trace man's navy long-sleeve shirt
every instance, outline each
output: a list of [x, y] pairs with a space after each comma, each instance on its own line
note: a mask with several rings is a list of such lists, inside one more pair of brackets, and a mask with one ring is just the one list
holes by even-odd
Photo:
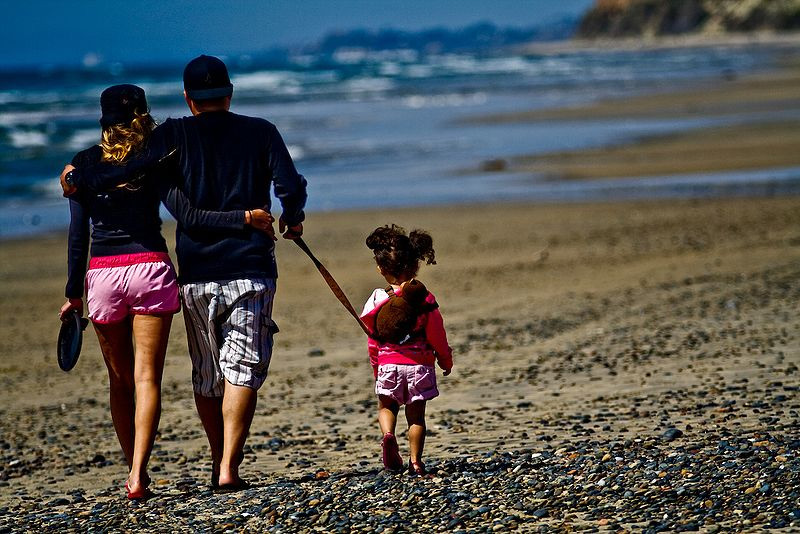
[[[178, 119], [169, 119], [155, 129], [149, 140], [147, 150], [122, 167], [103, 163], [74, 171], [74, 181], [79, 190], [104, 191], [131, 180], [176, 150], [174, 165], [177, 184], [183, 190], [192, 206], [199, 209], [221, 211], [263, 208], [269, 210], [271, 206], [270, 191], [271, 184], [282, 206], [282, 217], [288, 225], [293, 226], [303, 221], [306, 196], [306, 181], [297, 171], [277, 128], [265, 119], [244, 116], [225, 111], [215, 111]], [[181, 283], [194, 283], [242, 278], [277, 276], [273, 242], [270, 237], [249, 227], [241, 229], [208, 230], [188, 228], [178, 223], [176, 248]]]

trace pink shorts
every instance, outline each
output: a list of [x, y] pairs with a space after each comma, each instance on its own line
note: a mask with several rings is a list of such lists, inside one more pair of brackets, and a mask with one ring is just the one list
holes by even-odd
[[439, 395], [436, 383], [436, 374], [434, 366], [397, 364], [383, 364], [378, 367], [378, 374], [375, 387], [375, 394], [390, 397], [402, 405], [412, 403], [416, 401], [433, 399]]
[[103, 324], [116, 323], [133, 314], [156, 315], [176, 314], [180, 308], [176, 275], [168, 254], [159, 252], [146, 252], [144, 253], [95, 257], [91, 259], [86, 277], [88, 316], [94, 322]]

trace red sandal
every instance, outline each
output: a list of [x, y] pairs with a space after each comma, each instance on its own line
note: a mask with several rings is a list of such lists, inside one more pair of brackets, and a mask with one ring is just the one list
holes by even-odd
[[408, 471], [410, 475], [417, 476], [423, 476], [427, 474], [426, 469], [424, 465], [421, 461], [417, 462], [410, 460], [408, 466]]

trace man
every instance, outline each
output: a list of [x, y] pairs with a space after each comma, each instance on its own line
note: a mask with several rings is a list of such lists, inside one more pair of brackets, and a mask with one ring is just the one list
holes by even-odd
[[[212, 486], [233, 491], [248, 486], [238, 474], [257, 399], [257, 391], [266, 379], [276, 326], [271, 316], [277, 273], [274, 252], [274, 231], [260, 232], [249, 229], [203, 232], [178, 225], [176, 239], [182, 302], [192, 364], [196, 406], [210, 445], [212, 460]], [[270, 182], [283, 208], [278, 227], [286, 240], [302, 236], [307, 182], [298, 174], [277, 128], [266, 120], [234, 114], [229, 111], [233, 89], [225, 64], [216, 57], [202, 55], [189, 62], [184, 71], [184, 97], [193, 116], [167, 120], [153, 132], [146, 151], [122, 167], [102, 163], [82, 170], [66, 167], [61, 180], [66, 195], [82, 188], [100, 192], [134, 179], [144, 169], [170, 159], [178, 184], [195, 207], [223, 211], [262, 207], [270, 211]]]

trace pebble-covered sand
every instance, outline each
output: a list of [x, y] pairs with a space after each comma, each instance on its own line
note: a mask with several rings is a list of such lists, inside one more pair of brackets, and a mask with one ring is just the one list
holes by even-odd
[[[379, 223], [394, 222], [431, 231], [439, 264], [422, 270], [419, 276], [439, 298], [455, 355], [454, 374], [440, 378], [441, 397], [428, 404], [427, 477], [382, 472], [370, 368], [362, 335], [305, 257], [289, 243], [279, 243], [280, 280], [275, 317], [281, 328], [269, 379], [262, 391], [242, 470], [254, 486], [236, 494], [215, 494], [210, 490], [206, 443], [193, 408], [182, 318], [175, 321], [164, 379], [164, 411], [151, 465], [155, 499], [133, 504], [124, 498], [125, 468], [108, 413], [105, 373], [93, 334], [87, 332], [82, 359], [69, 375], [57, 369], [53, 352], [64, 273], [64, 238], [0, 243], [0, 315], [0, 532], [213, 531], [324, 532], [663, 532], [800, 531], [800, 319], [800, 198], [552, 206], [516, 205], [314, 215], [308, 219], [306, 239], [358, 306], [380, 282], [362, 240]], [[400, 431], [401, 452], [407, 451], [404, 431]]]

